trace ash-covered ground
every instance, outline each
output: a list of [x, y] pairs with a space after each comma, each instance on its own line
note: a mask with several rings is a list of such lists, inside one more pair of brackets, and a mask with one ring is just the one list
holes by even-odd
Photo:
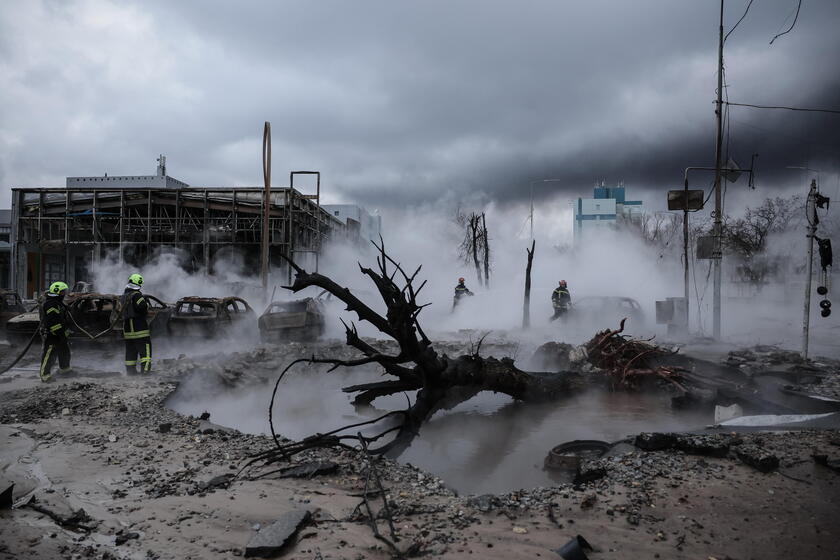
[[[47, 385], [39, 384], [32, 360], [0, 377], [0, 456], [3, 483], [14, 482], [14, 508], [0, 510], [0, 558], [230, 558], [244, 555], [252, 539], [289, 511], [307, 510], [310, 515], [278, 555], [290, 558], [389, 558], [398, 553], [373, 535], [363, 503], [369, 461], [359, 450], [314, 449], [293, 457], [290, 465], [320, 464], [321, 475], [282, 479], [286, 462], [243, 468], [252, 456], [275, 447], [265, 425], [269, 395], [280, 369], [293, 358], [315, 354], [348, 358], [355, 353], [337, 340], [313, 345], [297, 344], [160, 359], [152, 376], [126, 377], [104, 363], [100, 350], [78, 348], [74, 361], [79, 373]], [[400, 553], [405, 556], [508, 558], [560, 557], [553, 551], [579, 533], [596, 547], [589, 558], [836, 558], [836, 504], [840, 498], [840, 432], [832, 428], [753, 431], [735, 428], [705, 430], [707, 410], [689, 422], [702, 431], [674, 436], [637, 438], [631, 422], [614, 427], [615, 440], [631, 437], [598, 460], [583, 463], [580, 479], [557, 477], [545, 484], [516, 486], [496, 493], [474, 492], [414, 465], [406, 458], [377, 460], [375, 468], [381, 478]], [[480, 441], [498, 452], [450, 458], [478, 479], [496, 476], [484, 463], [518, 461], [523, 472], [535, 464], [540, 471], [550, 447], [570, 439], [550, 422], [552, 410], [529, 416], [526, 404], [481, 402], [433, 418], [418, 437], [425, 455], [438, 438], [446, 457], [454, 448], [446, 441]], [[378, 378], [377, 370], [326, 373], [326, 366], [302, 365], [279, 389], [279, 433], [294, 439], [352, 422], [348, 396], [337, 389], [343, 382]], [[708, 352], [721, 361], [757, 376], [773, 370], [791, 391], [838, 397], [838, 362], [826, 358], [805, 362], [773, 347]], [[606, 427], [611, 421], [606, 405], [643, 399], [635, 414], [660, 423], [675, 416], [665, 401], [649, 401], [644, 394], [621, 394], [620, 399], [587, 396], [574, 412], [583, 431], [600, 417]], [[484, 341], [481, 355], [514, 356], [523, 369], [558, 369], [557, 355], [498, 336]], [[434, 343], [439, 352], [454, 355], [470, 350], [471, 340], [467, 337]], [[374, 402], [375, 409], [355, 413], [362, 416], [405, 407], [402, 396]], [[378, 518], [378, 530], [390, 539], [381, 497], [371, 494], [369, 501]], [[522, 444], [536, 431], [553, 444], [531, 450]]]

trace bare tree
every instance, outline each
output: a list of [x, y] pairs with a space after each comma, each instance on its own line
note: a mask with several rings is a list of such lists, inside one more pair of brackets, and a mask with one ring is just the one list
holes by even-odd
[[[294, 283], [286, 287], [294, 292], [313, 286], [324, 289], [346, 304], [347, 309], [397, 342], [400, 350], [397, 355], [384, 355], [359, 337], [355, 325], [345, 325], [347, 344], [359, 350], [365, 356], [355, 360], [323, 359], [312, 358], [297, 361], [332, 364], [334, 369], [340, 366], [379, 365], [394, 379], [344, 388], [345, 392], [357, 393], [354, 404], [367, 404], [377, 397], [418, 389], [416, 401], [405, 411], [388, 415], [391, 419], [398, 417], [397, 425], [389, 426], [380, 434], [367, 439], [370, 443], [396, 431], [396, 437], [390, 442], [370, 451], [377, 454], [392, 451], [398, 453], [406, 447], [417, 433], [422, 423], [436, 411], [450, 408], [484, 390], [506, 394], [518, 400], [541, 401], [567, 396], [584, 382], [580, 376], [569, 372], [545, 373], [531, 373], [517, 369], [512, 359], [483, 358], [480, 353], [482, 338], [471, 353], [453, 358], [437, 353], [419, 323], [418, 316], [426, 305], [418, 305], [416, 297], [425, 285], [425, 280], [415, 289], [414, 282], [420, 270], [420, 266], [410, 275], [385, 252], [384, 244], [379, 244], [378, 271], [360, 266], [361, 272], [373, 282], [387, 307], [386, 315], [380, 315], [345, 288], [324, 275], [307, 272], [290, 260], [286, 259], [296, 272]], [[400, 287], [394, 280], [399, 277]]]
[[[459, 257], [467, 264], [472, 263], [475, 268], [478, 284], [489, 287], [490, 258], [489, 237], [486, 226], [485, 213], [477, 213], [463, 214], [459, 208], [456, 212], [454, 221], [463, 231], [463, 237], [459, 247]], [[482, 279], [482, 262], [484, 275]]]
[[766, 250], [768, 238], [771, 234], [787, 231], [793, 224], [796, 218], [804, 215], [804, 204], [803, 199], [799, 194], [786, 198], [778, 197], [765, 199], [759, 206], [752, 208], [748, 207], [742, 218], [733, 219], [729, 217], [724, 217], [722, 236], [722, 244], [727, 251], [742, 258], [747, 264]]
[[[745, 281], [757, 286], [766, 282], [768, 276], [778, 270], [780, 259], [784, 257], [779, 254], [773, 255], [768, 244], [773, 235], [792, 230], [804, 219], [804, 198], [798, 194], [788, 197], [765, 198], [757, 207], [747, 207], [741, 217], [724, 216], [721, 233], [721, 243], [723, 251], [739, 262], [736, 269], [737, 275]], [[712, 221], [708, 217], [696, 223], [691, 229], [691, 238], [694, 245], [702, 236], [712, 236]]]
[[655, 248], [661, 258], [679, 246], [673, 242], [682, 238], [678, 234], [682, 226], [682, 217], [678, 214], [667, 212], [659, 212], [649, 213], [640, 214], [638, 219], [621, 222], [629, 230], [636, 233], [646, 244]]

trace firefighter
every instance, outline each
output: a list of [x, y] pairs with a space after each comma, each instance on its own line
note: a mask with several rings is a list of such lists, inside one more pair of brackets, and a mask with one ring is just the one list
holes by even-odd
[[554, 311], [554, 315], [550, 318], [552, 322], [562, 316], [571, 306], [571, 297], [565, 280], [560, 280], [559, 285], [553, 292], [551, 298]]
[[125, 344], [125, 363], [126, 373], [130, 375], [137, 374], [139, 365], [139, 371], [146, 373], [151, 371], [152, 348], [149, 328], [147, 318], [149, 304], [140, 291], [143, 284], [143, 277], [137, 273], [130, 275], [121, 300], [123, 320], [123, 333]]
[[454, 292], [453, 309], [457, 306], [461, 298], [465, 296], [471, 296], [475, 295], [465, 286], [465, 279], [462, 277], [458, 279], [458, 283], [455, 288]]
[[70, 333], [69, 326], [69, 315], [63, 300], [68, 290], [68, 285], [60, 281], [51, 283], [41, 308], [41, 331], [44, 339], [42, 356], [39, 375], [42, 382], [49, 382], [52, 378], [51, 371], [54, 361], [58, 358], [59, 368], [59, 373], [66, 374], [72, 371], [70, 367], [71, 355], [68, 339]]

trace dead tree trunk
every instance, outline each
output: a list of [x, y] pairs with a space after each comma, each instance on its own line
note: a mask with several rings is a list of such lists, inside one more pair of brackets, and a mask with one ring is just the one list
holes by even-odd
[[532, 240], [532, 245], [530, 249], [526, 248], [527, 256], [527, 262], [525, 280], [525, 285], [523, 309], [523, 328], [526, 329], [530, 327], [530, 301], [531, 279], [532, 262], [535, 248], [535, 240]]
[[481, 217], [481, 234], [483, 254], [484, 278], [484, 287], [489, 289], [489, 263], [490, 261], [489, 238], [486, 225], [485, 213], [482, 212]]
[[471, 214], [469, 223], [470, 225], [472, 240], [471, 244], [473, 261], [477, 276], [477, 282], [480, 287], [482, 284], [482, 278], [478, 255], [478, 249], [480, 241], [479, 218], [477, 214]]
[[[361, 272], [373, 282], [387, 307], [385, 316], [380, 315], [345, 288], [324, 275], [307, 272], [290, 260], [289, 264], [296, 272], [294, 283], [286, 288], [297, 292], [313, 285], [325, 290], [346, 304], [348, 311], [355, 312], [360, 319], [368, 322], [398, 343], [399, 352], [396, 356], [382, 354], [360, 338], [354, 324], [345, 325], [347, 344], [358, 349], [364, 356], [354, 360], [343, 360], [313, 357], [309, 362], [332, 364], [334, 369], [340, 366], [357, 366], [367, 364], [378, 364], [395, 379], [345, 388], [347, 392], [357, 393], [356, 402], [367, 403], [378, 397], [418, 389], [416, 401], [401, 414], [402, 422], [364, 441], [376, 441], [386, 434], [396, 432], [396, 438], [370, 452], [398, 454], [408, 446], [423, 422], [439, 409], [453, 406], [480, 391], [492, 391], [506, 394], [517, 400], [542, 401], [565, 396], [583, 385], [581, 377], [571, 372], [549, 373], [534, 373], [518, 370], [511, 359], [484, 358], [480, 356], [481, 340], [473, 353], [452, 358], [437, 353], [416, 318], [426, 305], [418, 305], [416, 297], [425, 285], [425, 280], [416, 290], [413, 283], [421, 267], [409, 276], [385, 251], [384, 244], [375, 245], [381, 254], [377, 257], [378, 271], [360, 266]], [[356, 440], [359, 436], [331, 436], [330, 442], [339, 441], [343, 437]], [[394, 282], [397, 275], [401, 276], [402, 288]]]

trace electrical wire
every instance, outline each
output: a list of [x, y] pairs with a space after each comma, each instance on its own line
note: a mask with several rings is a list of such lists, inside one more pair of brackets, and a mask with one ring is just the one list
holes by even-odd
[[792, 30], [797, 22], [801, 7], [802, 3], [802, 0], [799, 0], [794, 18], [794, 20], [791, 25], [786, 31], [779, 33], [772, 38], [769, 45], [772, 45], [775, 40], [779, 37], [788, 33]]
[[724, 40], [724, 44], [731, 33], [735, 31], [738, 26], [743, 20], [746, 16], [754, 0], [750, 0], [746, 8], [744, 13], [729, 32], [725, 35]]
[[771, 106], [730, 102], [728, 101], [724, 104], [736, 106], [765, 109], [775, 109], [805, 112], [814, 112], [834, 114], [840, 114], [840, 110], [808, 108], [803, 108], [784, 106]]

